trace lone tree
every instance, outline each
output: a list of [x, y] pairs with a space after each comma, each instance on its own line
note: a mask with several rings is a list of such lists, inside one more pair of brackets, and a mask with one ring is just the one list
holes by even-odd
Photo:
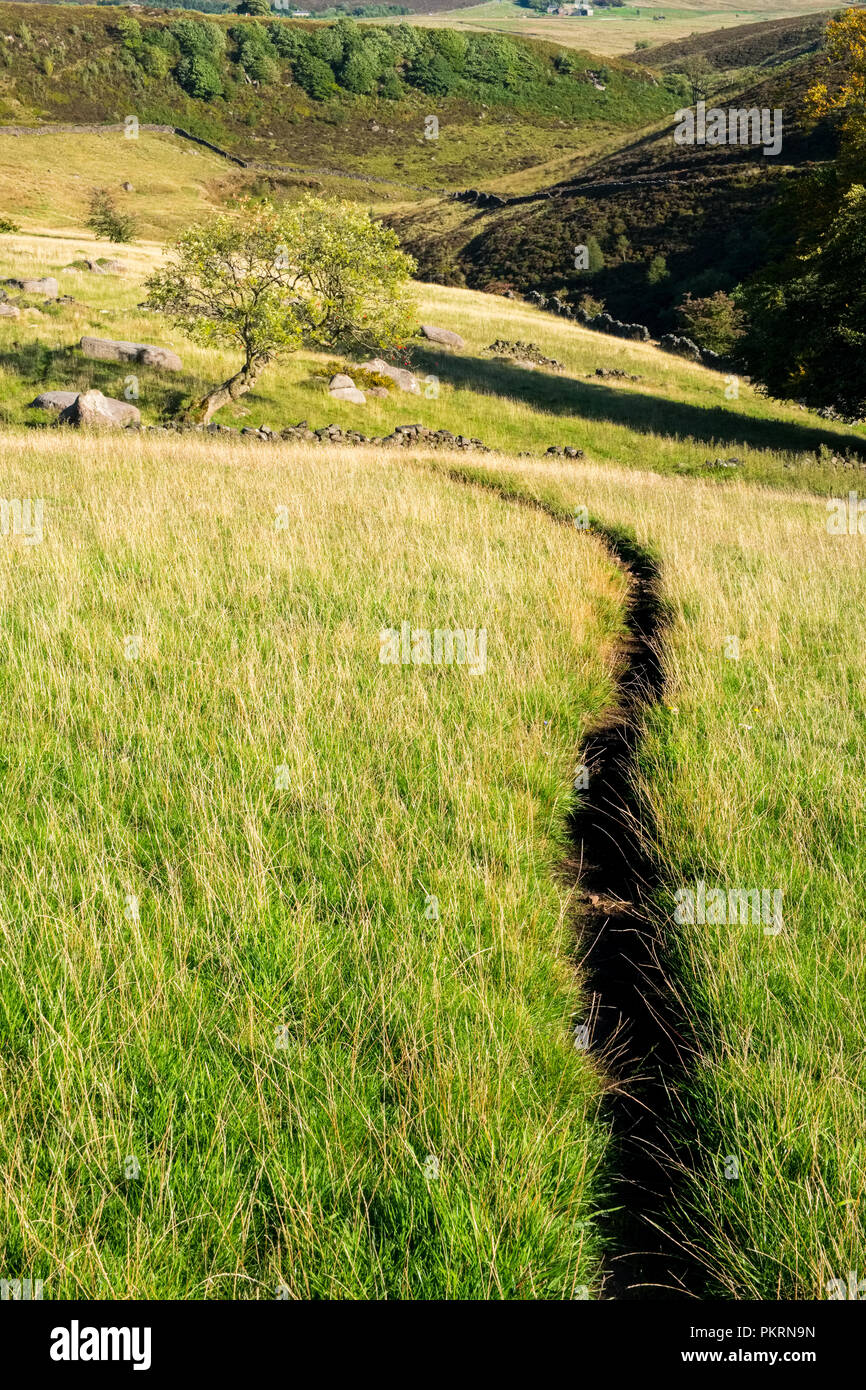
[[206, 424], [217, 410], [253, 389], [267, 364], [306, 343], [315, 347], [350, 350], [388, 349], [403, 342], [412, 329], [414, 308], [409, 289], [415, 262], [400, 250], [396, 236], [356, 206], [309, 197], [289, 209], [245, 202], [237, 215], [226, 214], [205, 225], [186, 228], [168, 249], [166, 264], [148, 278], [146, 306], [165, 313], [182, 332], [203, 346], [229, 346], [243, 354], [239, 371], [206, 394], [188, 414]]
[[97, 238], [107, 240], [116, 244], [125, 244], [134, 240], [137, 232], [136, 218], [118, 210], [110, 193], [105, 189], [93, 189], [90, 197], [89, 212], [87, 224]]

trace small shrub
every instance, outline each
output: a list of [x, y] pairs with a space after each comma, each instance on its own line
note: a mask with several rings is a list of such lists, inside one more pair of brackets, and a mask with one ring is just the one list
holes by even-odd
[[121, 212], [116, 206], [109, 192], [104, 189], [93, 189], [90, 200], [90, 208], [87, 224], [97, 237], [118, 244], [128, 243], [134, 240], [137, 230], [136, 220], [132, 215]]
[[577, 306], [591, 317], [595, 317], [604, 312], [606, 307], [605, 301], [585, 292], [580, 298]]

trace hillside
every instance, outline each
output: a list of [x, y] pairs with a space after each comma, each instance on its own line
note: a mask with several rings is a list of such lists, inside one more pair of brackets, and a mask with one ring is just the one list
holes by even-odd
[[[461, 331], [467, 347], [449, 355], [413, 342], [410, 360], [440, 390], [353, 406], [328, 399], [316, 354], [299, 353], [275, 367], [224, 426], [334, 421], [372, 435], [413, 419], [475, 435], [499, 451], [349, 446], [346, 441], [165, 432], [97, 436], [58, 431], [26, 402], [45, 388], [98, 386], [122, 399], [130, 368], [85, 358], [75, 346], [84, 330], [177, 347], [183, 373], [138, 367], [135, 398], [146, 424], [159, 421], [180, 392], [224, 375], [229, 359], [186, 342], [137, 308], [158, 244], [124, 249], [125, 269], [110, 276], [64, 265], [106, 249], [82, 236], [3, 236], [3, 274], [55, 273], [73, 301], [2, 324], [3, 443], [10, 495], [45, 498], [44, 543], [0, 549], [0, 661], [7, 754], [5, 919], [38, 925], [10, 936], [0, 972], [3, 1108], [0, 1136], [5, 1268], [44, 1279], [51, 1298], [479, 1298], [622, 1299], [651, 1296], [811, 1299], [854, 1262], [862, 1239], [862, 1078], [859, 903], [862, 740], [845, 693], [864, 681], [862, 645], [838, 604], [864, 586], [857, 546], [827, 533], [824, 494], [846, 495], [865, 435], [741, 391], [728, 401], [723, 377], [644, 345], [614, 341], [504, 298], [422, 285], [419, 315]], [[642, 699], [628, 830], [616, 823], [637, 883], [607, 850], [615, 792], [605, 743], [641, 629], [626, 600], [639, 584], [664, 672]], [[673, 893], [696, 882], [770, 885], [785, 897], [783, 926], [671, 927]], [[484, 668], [382, 666], [380, 633], [403, 625], [485, 630]], [[624, 979], [611, 944], [637, 917], [665, 950]], [[494, 337], [536, 342], [562, 369], [498, 360], [485, 351]], [[679, 1060], [664, 1050], [648, 970], [666, 1009], [689, 1038]], [[584, 449], [580, 461], [538, 457], [552, 442]], [[719, 1182], [720, 1157], [734, 1152], [744, 1181]], [[648, 1129], [643, 1095], [671, 1099]], [[833, 1202], [807, 1202], [803, 1187], [833, 1184]], [[51, 844], [51, 875], [30, 870]]]
[[320, 25], [276, 19], [264, 23], [236, 16], [197, 18], [164, 11], [130, 14], [113, 8], [32, 7], [26, 4], [0, 4], [0, 126], [121, 123], [180, 126], [239, 157], [319, 173], [323, 170], [399, 181], [410, 198], [427, 188], [451, 188], [525, 168], [562, 151], [585, 152], [611, 132], [639, 128], [671, 111], [676, 98], [658, 79], [632, 63], [611, 63], [604, 84], [598, 81], [591, 55], [564, 54], [554, 46], [484, 35], [468, 39], [446, 33], [428, 34], [405, 25]]
[[[787, 17], [666, 45], [640, 64], [460, 26], [447, 13], [413, 24], [290, 21], [0, 2], [0, 771], [0, 1299], [31, 1302], [14, 1335], [42, 1369], [55, 1300], [77, 1336], [94, 1308], [120, 1302], [154, 1339], [153, 1367], [199, 1376], [240, 1346], [243, 1374], [284, 1352], [299, 1309], [238, 1305], [388, 1303], [392, 1320], [409, 1304], [566, 1302], [580, 1340], [631, 1377], [694, 1359], [814, 1361], [825, 1381], [859, 1337], [859, 1318], [815, 1305], [866, 1297], [866, 936], [863, 929], [866, 467], [866, 190], [847, 186], [863, 150], [836, 147], [838, 126], [802, 116], [802, 95], [823, 63], [821, 17]], [[699, 99], [784, 110], [782, 148], [676, 144], [672, 112]], [[710, 302], [720, 347], [661, 338], [680, 298], [733, 289], [761, 263], [775, 275], [747, 325], [766, 334], [749, 360], [733, 296]], [[789, 203], [806, 187], [817, 255], [803, 234], [791, 280], [775, 277]], [[118, 1361], [129, 1327], [84, 1328], [93, 1360]]]
[[[574, 302], [586, 291], [602, 300], [615, 319], [646, 324], [656, 333], [675, 330], [674, 306], [688, 293], [703, 295], [729, 290], [764, 263], [768, 246], [779, 230], [766, 219], [783, 189], [835, 151], [836, 139], [830, 124], [808, 125], [802, 115], [803, 98], [821, 65], [820, 33], [823, 20], [774, 24], [768, 36], [756, 25], [726, 48], [727, 35], [716, 50], [719, 66], [707, 81], [706, 100], [724, 107], [778, 109], [783, 111], [783, 142], [779, 157], [766, 159], [760, 147], [676, 145], [671, 121], [660, 124], [635, 138], [625, 136], [608, 153], [575, 161], [568, 176], [513, 197], [503, 185], [504, 207], [427, 206], [395, 215], [393, 222], [426, 275], [482, 289], [489, 284], [566, 295]], [[604, 266], [591, 274], [575, 274], [572, 247], [595, 236], [604, 256]], [[668, 84], [678, 84], [683, 106], [691, 100], [689, 81], [676, 67], [688, 63], [688, 54], [658, 49], [665, 60]], [[776, 66], [767, 56], [778, 49], [780, 32], [792, 55]], [[701, 54], [705, 38], [695, 38], [691, 54]], [[738, 64], [747, 57], [752, 66], [721, 67], [729, 60]]]

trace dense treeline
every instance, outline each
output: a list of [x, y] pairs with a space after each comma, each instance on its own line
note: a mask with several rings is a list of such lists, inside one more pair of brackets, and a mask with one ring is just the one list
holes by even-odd
[[600, 75], [575, 54], [548, 50], [498, 34], [465, 35], [448, 30], [424, 30], [407, 25], [361, 26], [347, 16], [327, 25], [306, 25], [277, 20], [243, 19], [229, 26], [211, 20], [188, 17], [152, 25], [125, 15], [115, 25], [124, 51], [147, 78], [173, 78], [189, 97], [210, 101], [228, 95], [233, 82], [248, 80], [263, 87], [294, 82], [314, 101], [326, 102], [343, 94], [379, 97], [397, 102], [414, 91], [432, 98], [461, 97], [465, 100], [506, 103], [573, 117], [597, 115], [600, 107], [609, 108], [610, 120], [632, 119], [645, 104], [648, 119], [670, 106], [670, 93], [642, 75], [608, 65]]

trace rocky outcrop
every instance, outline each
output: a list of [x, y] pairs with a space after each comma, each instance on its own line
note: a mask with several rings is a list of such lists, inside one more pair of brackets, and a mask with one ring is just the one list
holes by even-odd
[[627, 380], [632, 381], [638, 381], [643, 378], [638, 374], [631, 374], [620, 368], [611, 368], [597, 367], [594, 373], [588, 373], [587, 376], [591, 378], [601, 378], [606, 379], [610, 378]]
[[89, 390], [77, 395], [73, 402], [60, 411], [57, 423], [78, 428], [116, 428], [140, 422], [140, 411], [130, 403], [106, 397], [99, 390]]
[[406, 369], [390, 365], [381, 358], [375, 358], [360, 365], [363, 370], [380, 374], [391, 378], [400, 389], [406, 392], [417, 394], [421, 393], [420, 385], [412, 372]]
[[17, 319], [20, 315], [20, 310], [17, 306], [4, 302], [0, 302], [0, 317], [6, 318]]
[[702, 362], [701, 349], [691, 340], [686, 337], [666, 333], [659, 341], [659, 346], [662, 350], [673, 353], [696, 362]]
[[420, 327], [421, 334], [429, 340], [447, 347], [461, 349], [465, 346], [464, 339], [454, 331], [423, 323]]
[[351, 377], [343, 373], [333, 375], [329, 383], [329, 393], [332, 398], [362, 405], [366, 403], [366, 398], [364, 392], [356, 386]]
[[[609, 314], [604, 312], [592, 317], [586, 316], [585, 326], [593, 330], [631, 341], [647, 342], [651, 341], [649, 330], [645, 325], [633, 323], [626, 323], [615, 319]], [[579, 318], [583, 311], [577, 310], [574, 316]]]
[[512, 360], [519, 365], [530, 367], [540, 366], [552, 369], [560, 369], [563, 365], [556, 360], [545, 356], [541, 351], [537, 344], [520, 340], [497, 340], [485, 349], [500, 359]]
[[52, 390], [41, 394], [28, 404], [28, 408], [38, 408], [58, 412], [72, 405], [80, 393], [76, 391]]
[[57, 299], [59, 294], [59, 285], [56, 277], [44, 277], [40, 278], [8, 279], [4, 282], [27, 295], [40, 295], [48, 299]]
[[82, 336], [79, 347], [85, 356], [98, 360], [123, 363], [135, 363], [173, 371], [182, 370], [183, 365], [180, 357], [172, 350], [163, 347], [118, 340], [101, 339], [87, 336]]

